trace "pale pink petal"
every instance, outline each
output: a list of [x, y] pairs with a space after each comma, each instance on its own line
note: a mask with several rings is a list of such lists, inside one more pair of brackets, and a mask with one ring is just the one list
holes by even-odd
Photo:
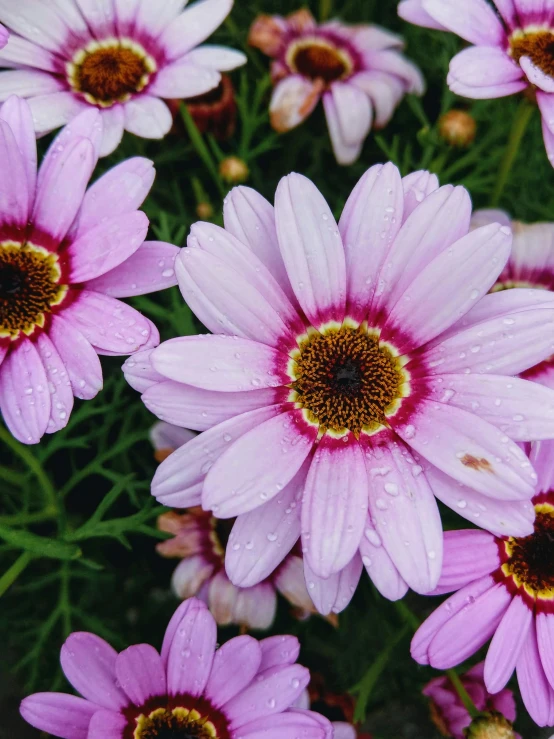
[[[103, 128], [102, 117], [98, 110], [88, 105], [85, 110], [76, 115], [70, 126], [64, 127], [57, 135], [51, 144], [43, 160], [38, 173], [38, 191], [47, 184], [49, 180], [53, 182], [59, 177], [68, 176], [64, 169], [66, 165], [66, 157], [73, 147], [78, 144], [84, 139], [88, 140], [93, 147], [94, 159], [90, 168], [89, 179], [97, 162], [102, 139]], [[32, 101], [28, 101], [30, 106]]]
[[311, 450], [317, 434], [317, 428], [306, 426], [299, 411], [293, 410], [274, 417], [234, 441], [209, 471], [204, 484], [202, 503], [204, 509], [217, 512], [218, 517], [227, 518], [251, 511], [277, 495], [292, 479], [301, 467]]
[[20, 66], [36, 68], [48, 72], [56, 72], [59, 68], [56, 56], [43, 47], [13, 33], [9, 37], [7, 45], [0, 52], [0, 61], [2, 66], [19, 68]]
[[64, 674], [73, 687], [84, 697], [99, 706], [116, 711], [128, 704], [128, 698], [117, 683], [115, 671], [117, 652], [106, 642], [96, 635], [84, 632], [75, 632], [70, 635], [62, 647], [60, 654], [60, 661]]
[[139, 644], [130, 647], [117, 655], [115, 666], [115, 673], [120, 686], [135, 706], [141, 706], [151, 698], [164, 695], [166, 691], [165, 669], [160, 656], [154, 648], [147, 644]]
[[421, 72], [415, 64], [395, 50], [386, 50], [384, 51], [374, 51], [366, 52], [363, 56], [365, 66], [370, 69], [390, 74], [400, 79], [405, 86], [406, 92], [418, 95], [424, 94], [425, 86], [425, 82]]
[[214, 69], [204, 68], [200, 65], [193, 62], [188, 56], [171, 63], [159, 70], [153, 83], [149, 88], [149, 93], [167, 99], [180, 99], [194, 97], [205, 93], [217, 87], [221, 80], [221, 75]]
[[174, 571], [171, 580], [172, 589], [177, 596], [183, 600], [197, 595], [202, 587], [214, 573], [215, 565], [200, 554], [187, 557], [181, 560]]
[[54, 93], [65, 89], [64, 83], [56, 77], [48, 73], [36, 70], [21, 70], [17, 70], [3, 71], [0, 75], [0, 101], [4, 101], [14, 94], [24, 98]]
[[49, 332], [49, 336], [58, 352], [67, 370], [73, 392], [76, 397], [83, 399], [90, 399], [96, 396], [103, 386], [102, 371], [98, 356], [89, 342], [81, 332], [75, 328], [71, 322], [58, 314], [52, 317]]
[[0, 171], [0, 227], [8, 225], [23, 231], [28, 221], [32, 202], [33, 193], [29, 191], [26, 167], [15, 136], [7, 122], [0, 120], [0, 160], [2, 164]]
[[220, 25], [230, 12], [233, 5], [233, 0], [200, 0], [187, 9], [168, 25], [160, 37], [159, 44], [165, 48], [168, 58], [175, 59], [185, 54], [208, 38]]
[[29, 197], [29, 205], [34, 198], [37, 175], [37, 148], [31, 113], [28, 104], [16, 96], [12, 96], [0, 108], [0, 119], [4, 120], [10, 127], [20, 153], [26, 174]]
[[105, 710], [97, 710], [90, 721], [87, 739], [122, 739], [124, 730], [128, 724], [127, 718], [122, 713]]
[[275, 618], [277, 606], [277, 597], [275, 587], [272, 582], [266, 581], [250, 588], [238, 588], [237, 597], [234, 605], [233, 622], [250, 629], [267, 630], [272, 624]]
[[38, 135], [43, 135], [63, 126], [84, 110], [89, 108], [88, 104], [80, 100], [72, 92], [59, 92], [51, 94], [38, 96], [30, 98], [28, 102], [32, 113], [35, 130]]
[[40, 37], [40, 44], [45, 48], [58, 53], [63, 49], [67, 38], [68, 28], [59, 14], [50, 6], [46, 4], [41, 0], [25, 0], [24, 4], [20, 6], [13, 3], [13, 0], [0, 0], [0, 16], [4, 24], [12, 31], [34, 42]]
[[470, 43], [484, 45], [502, 45], [505, 41], [506, 37], [504, 29], [497, 15], [485, 0], [468, 0], [462, 4], [455, 0], [423, 0], [422, 5], [426, 12], [439, 23], [452, 32], [457, 34]]
[[279, 666], [268, 669], [264, 672], [243, 691], [223, 706], [224, 713], [229, 720], [231, 730], [239, 729], [246, 724], [261, 718], [281, 713], [291, 705], [306, 687], [309, 681], [309, 673], [307, 669], [299, 665], [289, 665], [283, 667]]
[[518, 682], [522, 698], [526, 708], [534, 722], [540, 726], [552, 725], [552, 711], [554, 703], [554, 691], [548, 682], [540, 656], [537, 641], [537, 632], [534, 622], [531, 622], [523, 648], [516, 666]]
[[116, 29], [115, 24], [113, 0], [73, 0], [85, 20], [90, 29], [98, 34], [103, 33], [113, 35]]
[[169, 379], [192, 385], [199, 388], [224, 392], [251, 391], [264, 387], [275, 387], [284, 384], [288, 381], [282, 368], [286, 360], [285, 355], [263, 344], [251, 340], [227, 336], [200, 335], [176, 338], [163, 343], [153, 352], [151, 360], [155, 369]]
[[132, 19], [135, 22], [138, 29], [146, 31], [150, 37], [157, 38], [160, 34], [182, 11], [187, 4], [188, 0], [166, 0], [162, 5], [149, 2], [141, 2], [137, 8], [136, 3], [132, 3], [135, 7]]
[[411, 654], [414, 660], [420, 664], [430, 664], [429, 657], [429, 647], [438, 632], [449, 623], [452, 617], [473, 605], [480, 596], [489, 592], [494, 588], [498, 587], [492, 577], [486, 576], [461, 589], [437, 607], [418, 629], [412, 640], [411, 647]]
[[408, 175], [402, 178], [402, 182], [404, 193], [404, 206], [403, 221], [406, 221], [409, 216], [420, 203], [433, 192], [439, 189], [439, 181], [437, 176], [425, 170], [419, 170]]
[[360, 553], [364, 567], [376, 588], [388, 600], [395, 601], [403, 598], [409, 588], [408, 584], [403, 580], [376, 531], [370, 517], [368, 517], [360, 545]]
[[223, 46], [205, 44], [193, 50], [186, 55], [186, 59], [193, 64], [206, 68], [226, 72], [231, 71], [247, 63], [247, 58], [245, 54], [240, 51]]
[[332, 722], [333, 732], [333, 739], [355, 739], [358, 735], [355, 727], [351, 724], [344, 722]]
[[174, 268], [175, 259], [180, 251], [179, 247], [161, 242], [144, 242], [135, 252], [120, 265], [112, 269], [108, 273], [87, 282], [87, 288], [117, 298], [124, 298], [153, 292], [169, 288], [177, 284], [177, 280]]
[[484, 531], [472, 530], [445, 531], [444, 538], [444, 545], [443, 564], [440, 579], [437, 587], [433, 594], [442, 594], [458, 590], [478, 579], [495, 571], [500, 565], [500, 560], [498, 547], [495, 537]]
[[62, 359], [52, 341], [44, 331], [37, 336], [35, 346], [42, 362], [48, 382], [48, 389], [50, 393], [50, 417], [46, 429], [46, 433], [52, 433], [61, 429], [67, 425], [73, 406], [73, 392], [69, 375]]
[[533, 617], [533, 611], [521, 596], [515, 596], [511, 602], [494, 634], [485, 659], [484, 674], [485, 684], [489, 692], [495, 694], [505, 687], [512, 675], [517, 663], [526, 639]]
[[479, 46], [463, 50], [451, 60], [447, 81], [450, 89], [458, 94], [476, 98], [494, 98], [510, 94], [524, 88], [527, 84], [523, 78], [522, 70], [502, 48]]
[[398, 15], [404, 20], [413, 24], [443, 31], [448, 30], [423, 8], [423, 0], [402, 0], [398, 6]]
[[[409, 419], [409, 423], [393, 424], [394, 430], [419, 454], [452, 478], [487, 496], [505, 501], [524, 500], [532, 497], [536, 483], [536, 475], [523, 451], [503, 433], [474, 414], [454, 407], [423, 400], [419, 403], [417, 412]], [[442, 444], [428, 444], [431, 438], [437, 439], [437, 434]]]
[[367, 464], [369, 479], [369, 508], [375, 528], [388, 554], [405, 582], [418, 593], [427, 593], [434, 589], [439, 579], [442, 561], [442, 526], [436, 501], [421, 466], [417, 465], [407, 447], [401, 441], [391, 441], [388, 445], [377, 447], [368, 452]]
[[159, 465], [152, 481], [152, 493], [159, 502], [169, 507], [184, 508], [196, 505], [200, 502], [200, 494], [205, 476], [208, 471], [234, 440], [238, 439], [247, 432], [258, 427], [262, 423], [280, 413], [280, 406], [270, 406], [236, 416], [210, 429], [175, 451]]
[[296, 301], [279, 248], [276, 230], [274, 208], [269, 202], [253, 189], [243, 186], [232, 189], [224, 201], [224, 220], [225, 230], [248, 247], [267, 268], [289, 299]]
[[[436, 257], [423, 269], [406, 289], [388, 315], [382, 338], [392, 340], [397, 350], [401, 352], [415, 348], [434, 338], [469, 311], [479, 298], [486, 294], [497, 278], [509, 256], [512, 242], [511, 231], [497, 224], [491, 224], [466, 235]], [[405, 338], [399, 342], [396, 336], [396, 329], [400, 329]]]
[[554, 488], [554, 440], [547, 440], [545, 441], [537, 442], [532, 445], [530, 460], [538, 475], [537, 492], [547, 492]]
[[[489, 375], [442, 375], [436, 380], [429, 379], [426, 385], [431, 398], [441, 403], [448, 404], [470, 411], [477, 412], [480, 417], [495, 426], [512, 439], [516, 441], [524, 441], [554, 438], [554, 391], [537, 383], [517, 378], [506, 378], [499, 375]], [[478, 351], [479, 343], [471, 347], [474, 353]]]
[[332, 84], [331, 89], [338, 116], [342, 139], [349, 146], [356, 146], [365, 140], [370, 130], [373, 116], [372, 105], [367, 95], [354, 84], [337, 82]]
[[517, 0], [493, 0], [494, 4], [509, 28], [514, 29], [519, 23], [517, 16]]
[[503, 584], [495, 584], [492, 588], [477, 596], [474, 601], [468, 602], [447, 621], [439, 630], [432, 640], [429, 646], [429, 664], [437, 669], [445, 670], [455, 666], [464, 661], [475, 653], [494, 633], [498, 627], [512, 600], [512, 596]]
[[439, 500], [472, 523], [479, 526], [497, 536], [515, 536], [522, 537], [527, 536], [533, 532], [535, 515], [534, 507], [530, 501], [507, 501], [500, 499], [496, 500], [487, 495], [483, 495], [460, 483], [455, 481], [432, 465], [424, 462], [425, 473], [435, 495]]
[[80, 236], [102, 223], [103, 219], [107, 219], [134, 212], [141, 206], [148, 194], [154, 181], [155, 173], [153, 162], [141, 157], [134, 157], [115, 166], [95, 182], [86, 192], [78, 215], [77, 226], [73, 238]]
[[121, 142], [124, 133], [125, 123], [125, 113], [123, 105], [116, 105], [102, 111], [103, 135], [100, 151], [100, 156], [104, 157], [114, 152]]
[[363, 145], [363, 140], [360, 141], [353, 145], [347, 144], [343, 137], [340, 122], [340, 118], [338, 110], [332, 94], [328, 92], [323, 95], [323, 102], [325, 114], [333, 151], [337, 162], [341, 165], [346, 165], [353, 164], [360, 156]]
[[39, 442], [47, 427], [50, 415], [51, 403], [47, 377], [40, 354], [32, 342], [25, 338], [17, 347], [9, 352], [0, 367], [0, 408], [4, 421], [13, 435], [20, 441], [26, 444], [34, 444]]
[[279, 133], [287, 132], [301, 124], [313, 111], [321, 98], [322, 88], [321, 82], [308, 79], [301, 75], [292, 74], [284, 78], [277, 83], [273, 91], [269, 108], [272, 127]]
[[125, 117], [125, 129], [131, 133], [144, 138], [153, 139], [161, 139], [169, 132], [173, 124], [173, 119], [168, 107], [163, 101], [158, 98], [147, 95], [142, 95], [127, 102], [124, 107]]
[[345, 568], [340, 572], [333, 575], [326, 579], [319, 577], [313, 572], [304, 558], [304, 573], [308, 592], [317, 610], [323, 615], [328, 615], [332, 612], [339, 613], [348, 606], [357, 588], [363, 567], [361, 558], [357, 553]]
[[[447, 185], [431, 193], [425, 198], [426, 190], [416, 191], [414, 197], [421, 200], [417, 206], [411, 203], [412, 215], [405, 215], [403, 224], [398, 213], [390, 214], [398, 220], [394, 231], [398, 233], [389, 248], [386, 261], [382, 267], [380, 261], [378, 277], [375, 281], [378, 288], [373, 299], [373, 310], [376, 314], [383, 305], [393, 306], [415, 278], [419, 280], [422, 272], [431, 262], [449, 247], [468, 233], [471, 215], [471, 201], [468, 193], [464, 188]], [[410, 204], [410, 197], [406, 197], [406, 202]]]
[[307, 614], [313, 611], [313, 603], [308, 593], [305, 581], [303, 561], [302, 557], [290, 555], [284, 561], [277, 571], [273, 579], [275, 585], [278, 590], [292, 605], [301, 610], [302, 613]]
[[[327, 735], [326, 727], [327, 721], [319, 714], [309, 711], [304, 712], [289, 710], [274, 716], [253, 721], [241, 727], [240, 734], [246, 739], [294, 739], [301, 736], [305, 739], [325, 739]], [[352, 735], [348, 734], [340, 739], [352, 739]], [[339, 739], [338, 732], [334, 736]]]
[[194, 601], [180, 622], [170, 646], [167, 667], [167, 689], [170, 696], [174, 696], [185, 693], [195, 696], [202, 695], [210, 674], [216, 646], [217, 632], [215, 620], [203, 604], [198, 601]]
[[[229, 640], [218, 649], [215, 655], [211, 673], [205, 691], [206, 696], [217, 709], [242, 692], [255, 677], [261, 664], [262, 653], [261, 644], [250, 636], [242, 635]], [[240, 663], [240, 670], [236, 669]]]
[[339, 228], [344, 245], [346, 262], [348, 307], [349, 311], [355, 310], [361, 319], [365, 319], [372, 295], [377, 288], [379, 271], [400, 228], [403, 205], [403, 197], [399, 170], [391, 163], [371, 167], [360, 179], [346, 203], [339, 224]]
[[[509, 215], [503, 210], [490, 208], [492, 209], [480, 209], [472, 213], [471, 224], [471, 228], [477, 228], [495, 222], [513, 229], [513, 224]], [[512, 259], [513, 257], [513, 252], [516, 245], [516, 238], [514, 234], [514, 238], [512, 252]]]
[[[151, 382], [152, 377], [150, 368], [146, 373], [140, 373], [151, 386], [144, 390], [143, 401], [148, 409], [162, 420], [198, 431], [203, 431], [243, 413], [275, 404], [281, 400], [277, 392], [271, 388], [256, 390], [247, 393], [241, 392], [223, 394], [216, 391], [205, 390], [166, 380], [161, 376], [162, 382]], [[143, 384], [144, 379], [137, 380]]]
[[262, 658], [258, 672], [261, 672], [277, 665], [293, 664], [297, 661], [300, 651], [300, 644], [298, 638], [290, 635], [276, 635], [264, 639], [259, 642], [262, 652]]
[[543, 123], [550, 132], [554, 132], [554, 95], [550, 93], [546, 93], [541, 91], [537, 91], [537, 101], [542, 118]]
[[541, 68], [534, 64], [532, 60], [527, 56], [522, 56], [519, 61], [519, 63], [529, 82], [544, 92], [549, 93], [554, 93], [554, 81], [550, 75], [544, 72]]
[[356, 45], [365, 51], [370, 50], [380, 50], [390, 48], [403, 48], [404, 44], [403, 38], [387, 29], [376, 25], [369, 25], [359, 24], [361, 25], [350, 27], [342, 26], [342, 31], [347, 30], [351, 33]]
[[312, 182], [300, 174], [291, 174], [280, 181], [275, 198], [277, 232], [280, 249], [292, 287], [301, 306], [315, 328], [331, 319], [340, 322], [344, 316], [346, 283], [344, 250], [336, 222], [328, 204]]
[[217, 624], [221, 626], [227, 626], [235, 623], [235, 607], [239, 592], [239, 588], [232, 584], [223, 570], [220, 570], [210, 581], [207, 593], [202, 592], [202, 596], [205, 601], [209, 605], [210, 611], [216, 620]]
[[154, 370], [150, 362], [150, 356], [153, 350], [149, 349], [138, 352], [124, 362], [122, 369], [128, 383], [136, 390], [141, 393], [145, 392], [149, 388], [159, 383], [164, 382], [165, 378]]
[[536, 615], [536, 626], [539, 652], [544, 671], [551, 686], [554, 684], [554, 618], [553, 614], [546, 611], [539, 611]]
[[242, 587], [250, 587], [257, 584], [269, 576], [280, 564], [300, 537], [300, 508], [308, 464], [307, 462], [277, 497], [251, 511], [238, 517], [231, 532], [226, 552], [225, 566], [228, 576], [235, 585]]
[[305, 556], [310, 567], [318, 576], [326, 578], [341, 571], [351, 560], [359, 547], [368, 508], [368, 481], [363, 451], [357, 441], [352, 438], [348, 444], [325, 435], [318, 445], [307, 476], [301, 514], [302, 540]]
[[356, 74], [351, 80], [351, 84], [359, 88], [368, 96], [372, 104], [374, 112], [374, 126], [377, 128], [382, 128], [389, 122], [397, 106], [405, 93], [405, 89], [403, 84], [399, 78], [385, 72], [375, 71], [362, 71]]
[[45, 693], [37, 693], [24, 698], [20, 705], [20, 712], [23, 719], [36, 729], [46, 732], [62, 739], [87, 739], [90, 720], [93, 714], [98, 710], [98, 706], [79, 697], [62, 693], [49, 692]]

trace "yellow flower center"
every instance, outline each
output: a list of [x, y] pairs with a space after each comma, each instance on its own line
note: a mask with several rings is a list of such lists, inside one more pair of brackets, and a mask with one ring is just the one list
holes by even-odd
[[510, 48], [509, 52], [515, 61], [519, 62], [520, 58], [524, 56], [529, 57], [535, 66], [541, 69], [546, 74], [554, 78], [554, 33], [548, 29], [531, 27], [523, 30], [516, 30], [510, 39]]
[[354, 69], [354, 63], [347, 51], [336, 46], [325, 39], [314, 37], [312, 38], [303, 38], [293, 43], [287, 53], [287, 62], [293, 71], [314, 80], [321, 79], [327, 84], [348, 77]]
[[202, 716], [197, 710], [177, 707], [172, 709], [160, 708], [154, 710], [147, 715], [141, 713], [136, 719], [136, 728], [133, 733], [133, 739], [218, 739], [217, 729], [207, 716]]

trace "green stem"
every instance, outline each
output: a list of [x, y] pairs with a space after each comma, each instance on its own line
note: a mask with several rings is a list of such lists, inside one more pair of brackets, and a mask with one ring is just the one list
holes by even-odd
[[327, 20], [331, 14], [332, 10], [332, 0], [320, 0], [320, 21], [323, 22]]
[[44, 510], [33, 513], [23, 513], [11, 515], [0, 516], [0, 525], [13, 527], [14, 526], [22, 526], [40, 523], [57, 518], [57, 510], [49, 505]]
[[464, 706], [470, 715], [472, 719], [477, 718], [480, 714], [479, 710], [478, 710], [464, 687], [460, 678], [454, 669], [446, 670], [446, 674], [451, 682]]
[[71, 632], [71, 608], [69, 587], [70, 581], [69, 562], [63, 562], [60, 573], [60, 586], [59, 607], [62, 618], [62, 625], [65, 639]]
[[522, 140], [534, 110], [534, 108], [529, 101], [523, 99], [514, 118], [507, 145], [502, 159], [497, 178], [491, 201], [491, 207], [495, 207], [498, 205], [508, 179]]
[[16, 580], [25, 569], [34, 556], [29, 552], [23, 552], [20, 556], [14, 563], [0, 578], [0, 598]]

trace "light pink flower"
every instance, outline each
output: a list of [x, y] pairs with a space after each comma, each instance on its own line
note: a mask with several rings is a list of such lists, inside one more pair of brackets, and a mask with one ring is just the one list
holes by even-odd
[[200, 0], [184, 10], [188, 0], [128, 0], [124, 2], [75, 0], [54, 3], [43, 0], [0, 0], [0, 20], [5, 23], [11, 34], [7, 45], [0, 54], [0, 66], [12, 68], [0, 73], [0, 101], [13, 93], [29, 99], [37, 135], [45, 134], [69, 122], [82, 110], [92, 106], [102, 112], [105, 133], [99, 146], [101, 157], [111, 153], [118, 145], [125, 130], [144, 138], [162, 139], [172, 127], [172, 116], [162, 98], [188, 98], [204, 93], [218, 85], [221, 78], [220, 72], [233, 69], [247, 61], [243, 53], [220, 46], [208, 45], [198, 46], [214, 32], [231, 10], [234, 0]]
[[155, 736], [190, 737], [201, 739], [238, 739], [242, 737], [279, 737], [283, 739], [332, 739], [332, 729], [328, 720], [316, 713], [291, 708], [309, 681], [309, 671], [296, 663], [300, 646], [293, 636], [276, 636], [259, 642], [247, 635], [235, 637], [216, 650], [217, 633], [215, 621], [201, 600], [191, 599], [178, 608], [168, 625], [160, 654], [148, 644], [133, 645], [119, 654], [101, 638], [89, 633], [72, 633], [62, 647], [60, 659], [66, 678], [83, 697], [60, 693], [38, 693], [23, 699], [20, 710], [23, 718], [34, 727], [64, 739], [144, 739]]
[[146, 406], [163, 420], [205, 432], [169, 457], [157, 470], [151, 490], [160, 502], [179, 509], [201, 504], [219, 518], [237, 517], [227, 547], [226, 570], [233, 583], [248, 588], [268, 577], [301, 537], [309, 592], [320, 611], [341, 610], [352, 597], [363, 563], [379, 589], [390, 598], [400, 598], [409, 586], [421, 593], [432, 591], [439, 579], [442, 557], [442, 529], [435, 496], [461, 514], [496, 533], [524, 535], [532, 531], [535, 472], [515, 441], [554, 437], [553, 391], [514, 377], [553, 352], [554, 296], [544, 291], [514, 290], [488, 295], [510, 255], [511, 230], [497, 223], [470, 232], [471, 204], [466, 189], [438, 185], [429, 173], [415, 173], [402, 180], [394, 164], [372, 166], [353, 190], [338, 225], [323, 197], [310, 181], [296, 173], [281, 180], [274, 208], [252, 189], [236, 188], [225, 201], [225, 229], [204, 222], [193, 225], [188, 244], [175, 262], [182, 295], [205, 326], [216, 334], [175, 338], [132, 359], [125, 368], [129, 381], [142, 392]]
[[554, 40], [554, 6], [551, 0], [543, 2], [530, 2], [526, 0], [493, 0], [497, 12], [484, 0], [403, 0], [398, 7], [399, 16], [418, 25], [454, 32], [473, 45], [455, 56], [451, 62], [447, 81], [452, 92], [469, 98], [486, 99], [507, 96], [529, 88], [536, 91], [537, 102], [541, 113], [544, 142], [549, 160], [554, 166]]
[[6, 44], [8, 40], [9, 36], [7, 29], [5, 29], [0, 23], [0, 49], [2, 49]]
[[272, 65], [272, 75], [275, 85], [270, 107], [272, 125], [279, 132], [287, 131], [302, 123], [322, 99], [335, 155], [339, 164], [350, 164], [359, 157], [364, 141], [373, 125], [380, 128], [387, 124], [405, 93], [422, 94], [424, 85], [420, 70], [400, 53], [404, 43], [401, 38], [379, 27], [363, 24], [351, 26], [335, 21], [318, 25], [308, 10], [301, 10], [287, 17], [262, 15], [254, 23], [250, 31], [249, 43], [275, 59]]
[[159, 342], [158, 333], [152, 322], [117, 298], [143, 294], [176, 284], [173, 266], [178, 247], [158, 242], [144, 242], [148, 229], [148, 218], [138, 209], [149, 191], [155, 175], [151, 161], [140, 158], [129, 159], [111, 170], [86, 190], [97, 160], [102, 133], [102, 118], [96, 110], [85, 111], [54, 140], [37, 174], [37, 156], [31, 116], [27, 103], [12, 96], [0, 109], [0, 407], [4, 420], [15, 437], [25, 443], [37, 443], [44, 433], [56, 432], [67, 424], [73, 405], [73, 397], [91, 399], [102, 388], [102, 372], [97, 354], [126, 355]]
[[[422, 693], [430, 699], [431, 717], [441, 733], [456, 739], [464, 739], [465, 735], [464, 730], [471, 724], [471, 718], [454, 687], [446, 675], [432, 679], [423, 689]], [[514, 697], [512, 691], [506, 688], [493, 695], [487, 692], [483, 679], [484, 665], [482, 661], [461, 676], [461, 681], [476, 708], [480, 711], [496, 711], [513, 723], [516, 718], [516, 709]]]
[[485, 531], [469, 530], [446, 532], [443, 568], [435, 594], [458, 591], [436, 609], [418, 630], [412, 642], [412, 655], [420, 664], [428, 664], [442, 670], [461, 663], [477, 651], [492, 637], [484, 665], [484, 679], [487, 690], [494, 695], [502, 690], [516, 668], [521, 695], [528, 711], [535, 722], [541, 726], [554, 724], [554, 442], [550, 440], [532, 444], [531, 459], [538, 473], [538, 493], [533, 500], [536, 516], [533, 534], [521, 537], [494, 537]]

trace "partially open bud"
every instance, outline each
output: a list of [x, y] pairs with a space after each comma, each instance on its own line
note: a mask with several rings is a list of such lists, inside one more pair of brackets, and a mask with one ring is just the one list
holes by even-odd
[[516, 739], [517, 735], [514, 731], [512, 725], [502, 714], [495, 712], [491, 712], [482, 715], [472, 721], [471, 725], [465, 730], [465, 736], [469, 739]]
[[247, 164], [241, 159], [234, 156], [230, 156], [221, 161], [219, 168], [220, 174], [224, 181], [230, 184], [238, 184], [247, 180], [250, 173]]
[[475, 139], [477, 127], [475, 120], [469, 113], [461, 110], [451, 110], [443, 115], [439, 120], [439, 134], [448, 144], [455, 147], [464, 148], [470, 146]]

